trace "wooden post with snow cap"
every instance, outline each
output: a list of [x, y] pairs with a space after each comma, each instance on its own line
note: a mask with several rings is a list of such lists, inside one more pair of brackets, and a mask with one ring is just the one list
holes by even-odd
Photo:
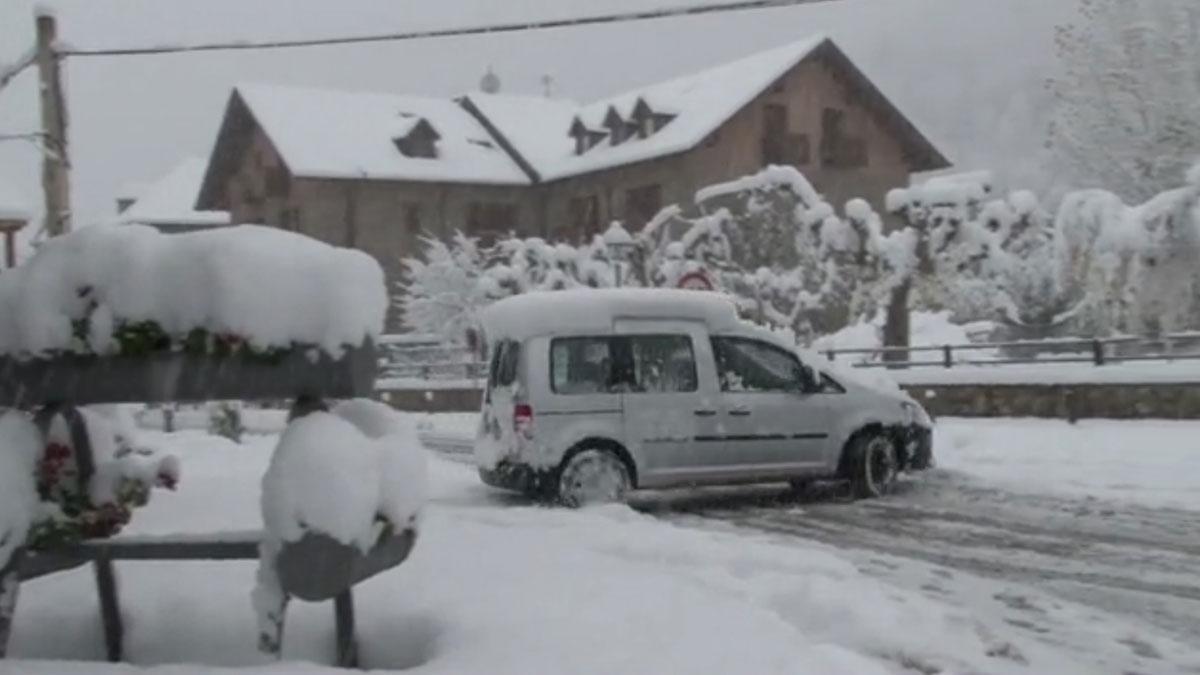
[[61, 58], [56, 48], [57, 34], [56, 20], [51, 10], [39, 6], [35, 13], [36, 36], [36, 61], [39, 77], [43, 150], [42, 181], [45, 199], [44, 226], [47, 236], [57, 236], [70, 231], [71, 227], [69, 180], [69, 161], [67, 131], [67, 115], [61, 77]]

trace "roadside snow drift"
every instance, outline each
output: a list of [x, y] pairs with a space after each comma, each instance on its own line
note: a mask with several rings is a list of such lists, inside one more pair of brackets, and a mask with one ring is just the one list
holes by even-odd
[[288, 348], [295, 344], [318, 346], [336, 357], [345, 346], [356, 346], [381, 333], [387, 300], [383, 274], [377, 262], [365, 253], [333, 247], [310, 238], [274, 228], [250, 225], [178, 234], [163, 234], [145, 225], [91, 226], [44, 243], [26, 264], [0, 277], [0, 354], [33, 356], [66, 351], [105, 354], [115, 352], [114, 330], [151, 321], [173, 339], [181, 340], [198, 328], [215, 335], [234, 336], [259, 349]]

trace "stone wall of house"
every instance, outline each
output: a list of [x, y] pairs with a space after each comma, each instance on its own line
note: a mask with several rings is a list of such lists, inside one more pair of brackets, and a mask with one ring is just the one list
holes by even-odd
[[905, 386], [906, 390], [934, 416], [975, 417], [1031, 417], [1069, 419], [1099, 418], [1118, 419], [1162, 418], [1169, 419], [1200, 419], [1200, 383], [1157, 383], [1153, 384], [1083, 384], [1079, 385], [1035, 384], [996, 385], [990, 384], [920, 385]]

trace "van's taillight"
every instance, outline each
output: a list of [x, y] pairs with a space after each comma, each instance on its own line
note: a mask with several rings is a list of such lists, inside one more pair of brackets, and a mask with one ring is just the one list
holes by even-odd
[[533, 429], [534, 414], [532, 406], [525, 404], [516, 404], [514, 407], [513, 419], [514, 431], [518, 434], [528, 438], [532, 437]]

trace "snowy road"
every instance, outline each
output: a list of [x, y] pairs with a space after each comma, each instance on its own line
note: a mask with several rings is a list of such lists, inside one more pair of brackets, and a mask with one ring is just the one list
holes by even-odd
[[[1077, 621], [1078, 608], [1090, 610], [1093, 622], [1111, 620], [1127, 625], [1145, 623], [1183, 643], [1200, 644], [1200, 519], [1195, 512], [1082, 499], [1024, 495], [981, 485], [961, 474], [940, 471], [907, 483], [892, 499], [844, 504], [824, 493], [793, 497], [783, 491], [691, 496], [654, 505], [690, 519], [711, 520], [789, 537], [800, 537], [836, 546], [866, 573], [952, 603], [997, 612], [1006, 623], [1052, 644], [1064, 641], [1063, 625]], [[1150, 659], [1165, 657], [1153, 643], [1128, 630], [1101, 647]], [[1067, 646], [1097, 648], [1095, 642]], [[1063, 601], [1075, 606], [1063, 614]], [[991, 587], [980, 598], [981, 586]]]
[[[801, 496], [782, 486], [725, 488], [642, 494], [634, 508], [683, 525], [768, 533], [782, 541], [800, 539], [833, 546], [865, 574], [972, 612], [983, 612], [1049, 646], [1095, 655], [1097, 667], [1126, 672], [1200, 672], [1195, 655], [1174, 654], [1141, 631], [1166, 636], [1181, 645], [1200, 643], [1200, 458], [1194, 439], [1200, 424], [1164, 422], [1086, 422], [1076, 425], [1044, 420], [948, 420], [938, 427], [938, 442], [943, 468], [907, 480], [886, 500], [851, 502], [841, 498], [837, 485], [817, 485]], [[437, 440], [461, 450], [447, 435]], [[1096, 629], [1079, 631], [1081, 622]]]

